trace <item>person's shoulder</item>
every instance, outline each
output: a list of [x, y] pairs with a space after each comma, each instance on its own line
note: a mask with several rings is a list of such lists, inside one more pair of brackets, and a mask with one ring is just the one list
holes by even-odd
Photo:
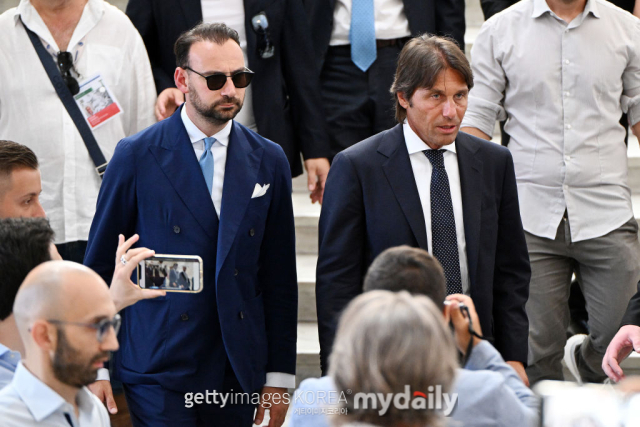
[[233, 133], [239, 132], [253, 145], [264, 149], [264, 155], [271, 160], [279, 158], [287, 160], [283, 148], [278, 144], [239, 123], [234, 120], [233, 123], [232, 137], [233, 139]]
[[501, 145], [463, 132], [459, 132], [456, 141], [456, 146], [464, 146], [474, 151], [477, 151], [488, 154], [489, 157], [505, 158], [510, 156], [510, 151], [505, 147]]
[[522, 0], [495, 14], [483, 23], [483, 26], [490, 27], [499, 27], [512, 25], [514, 21], [530, 18], [533, 10], [533, 0]]
[[366, 163], [375, 158], [378, 151], [382, 143], [391, 144], [393, 147], [392, 151], [404, 144], [404, 138], [402, 130], [402, 124], [381, 132], [363, 140], [340, 152], [335, 158], [347, 158], [355, 164]]
[[613, 20], [623, 28], [632, 28], [636, 29], [640, 27], [640, 20], [628, 11], [623, 9], [608, 1], [604, 0], [593, 0], [601, 17]]
[[101, 19], [106, 23], [113, 25], [117, 25], [119, 30], [123, 29], [128, 30], [132, 30], [137, 31], [128, 16], [121, 10], [117, 7], [103, 0], [99, 0], [103, 5], [104, 14]]
[[458, 369], [456, 379], [454, 384], [454, 388], [457, 393], [461, 395], [468, 393], [478, 396], [483, 395], [488, 395], [492, 394], [494, 390], [498, 389], [504, 386], [505, 382], [504, 376], [497, 372], [486, 370], [476, 370]]

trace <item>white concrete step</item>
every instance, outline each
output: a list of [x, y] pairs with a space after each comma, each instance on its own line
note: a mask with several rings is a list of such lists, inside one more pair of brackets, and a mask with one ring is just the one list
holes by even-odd
[[303, 380], [307, 378], [321, 376], [319, 352], [320, 348], [318, 334], [317, 323], [313, 322], [299, 322], [298, 327], [296, 377], [297, 386]]
[[317, 317], [315, 291], [315, 274], [317, 259], [317, 255], [297, 255], [298, 294], [298, 320], [301, 322], [317, 322]]
[[294, 192], [292, 197], [295, 222], [296, 236], [296, 250], [297, 254], [317, 254], [318, 242], [318, 223], [321, 209], [319, 203], [311, 204], [308, 193], [305, 189], [305, 192]]

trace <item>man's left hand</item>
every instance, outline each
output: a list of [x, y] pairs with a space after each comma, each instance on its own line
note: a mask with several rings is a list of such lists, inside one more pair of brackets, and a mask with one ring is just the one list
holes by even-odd
[[506, 363], [509, 365], [514, 369], [521, 379], [526, 386], [529, 387], [530, 385], [527, 374], [526, 375], [525, 369], [522, 363], [521, 362], [513, 361], [507, 361]]
[[87, 386], [91, 392], [101, 401], [105, 404], [110, 414], [116, 414], [118, 411], [113, 395], [112, 388], [109, 381], [105, 380], [99, 380]]
[[329, 162], [327, 158], [317, 158], [313, 159], [308, 159], [303, 162], [308, 175], [308, 188], [311, 193], [310, 196], [312, 203], [318, 202], [322, 204], [325, 183], [329, 172], [330, 166]]
[[280, 427], [284, 422], [290, 401], [290, 396], [286, 388], [283, 388], [264, 386], [261, 393], [260, 402], [255, 415], [254, 424], [261, 425], [264, 419], [265, 409], [269, 409], [269, 414], [270, 418], [268, 427]]

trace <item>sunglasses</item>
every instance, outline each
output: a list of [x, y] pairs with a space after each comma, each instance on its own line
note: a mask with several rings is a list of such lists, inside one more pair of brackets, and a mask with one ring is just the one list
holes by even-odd
[[275, 48], [270, 39], [269, 26], [267, 17], [265, 12], [260, 12], [251, 19], [253, 31], [258, 35], [257, 46], [258, 53], [261, 58], [266, 59], [273, 57], [275, 52]]
[[78, 82], [72, 75], [70, 71], [73, 67], [73, 58], [71, 53], [66, 51], [62, 51], [58, 53], [57, 60], [57, 65], [64, 81], [71, 94], [75, 96], [79, 91], [79, 86]]
[[121, 324], [121, 317], [117, 313], [113, 319], [104, 319], [99, 322], [94, 324], [77, 322], [65, 321], [57, 320], [53, 319], [47, 320], [49, 323], [56, 324], [67, 324], [86, 327], [91, 328], [96, 330], [96, 337], [98, 342], [101, 344], [112, 326], [116, 335], [117, 335]]
[[230, 76], [223, 73], [216, 73], [206, 76], [194, 70], [187, 66], [186, 69], [206, 79], [208, 89], [214, 91], [219, 90], [226, 84], [227, 78], [231, 78], [232, 81], [235, 87], [239, 89], [246, 88], [251, 83], [254, 73], [248, 69], [236, 72]]

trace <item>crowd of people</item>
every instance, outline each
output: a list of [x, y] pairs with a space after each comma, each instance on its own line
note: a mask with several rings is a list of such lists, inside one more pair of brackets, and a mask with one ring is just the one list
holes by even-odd
[[[627, 175], [627, 131], [640, 136], [640, 20], [635, 1], [613, 3], [603, 0], [480, 0], [486, 19], [467, 58], [464, 52], [464, 0], [285, 0], [278, 2], [211, 0], [129, 0], [125, 14], [103, 0], [25, 0], [0, 16], [0, 75], [12, 83], [0, 85], [0, 342], [0, 426], [107, 426], [125, 402], [133, 426], [246, 426], [263, 423], [268, 411], [270, 427], [281, 427], [289, 410], [290, 426], [534, 426], [541, 422], [540, 400], [529, 388], [548, 380], [564, 380], [563, 363], [578, 384], [624, 380], [620, 362], [640, 346], [640, 244]], [[292, 179], [306, 170], [310, 203], [321, 203], [316, 288], [321, 378], [304, 380], [295, 394], [298, 299]], [[170, 261], [151, 261], [141, 270], [147, 290], [135, 284], [139, 263], [156, 254], [201, 258], [201, 281], [186, 266]], [[502, 145], [489, 142], [499, 121]]]

